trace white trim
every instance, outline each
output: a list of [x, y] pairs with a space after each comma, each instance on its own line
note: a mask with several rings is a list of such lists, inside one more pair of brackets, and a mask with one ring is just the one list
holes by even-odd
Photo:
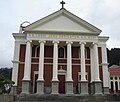
[[[58, 65], [67, 65], [67, 63], [58, 63]], [[46, 65], [53, 65], [53, 63], [43, 63]], [[39, 64], [39, 62], [33, 62], [30, 64]], [[25, 62], [20, 62], [20, 64], [25, 64]], [[86, 64], [86, 66], [91, 66], [91, 64]], [[71, 64], [74, 65], [82, 65], [80, 64]]]

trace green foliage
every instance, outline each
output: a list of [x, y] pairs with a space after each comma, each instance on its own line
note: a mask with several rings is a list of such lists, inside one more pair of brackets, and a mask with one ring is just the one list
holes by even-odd
[[1, 68], [0, 71], [0, 93], [9, 93], [11, 86], [15, 83], [9, 79], [11, 79], [11, 69], [5, 68]]
[[0, 68], [0, 75], [3, 75], [5, 79], [11, 80], [12, 70], [12, 68]]
[[109, 66], [114, 65], [120, 65], [120, 48], [115, 48], [110, 50], [108, 49], [107, 48], [107, 53]]

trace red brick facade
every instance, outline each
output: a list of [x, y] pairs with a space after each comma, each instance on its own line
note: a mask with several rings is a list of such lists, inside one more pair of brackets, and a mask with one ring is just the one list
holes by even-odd
[[[45, 44], [44, 57], [44, 76], [45, 84], [44, 82], [45, 87], [51, 87], [51, 83], [53, 72], [53, 46], [46, 46]], [[38, 73], [35, 74], [35, 70], [37, 73], [39, 65], [38, 62], [39, 64], [39, 47], [37, 45], [33, 45], [32, 48], [32, 57], [31, 64], [32, 62], [31, 67], [31, 85], [33, 90], [31, 91], [36, 92], [36, 81], [38, 76], [37, 75]], [[78, 76], [78, 72], [80, 72], [80, 63], [79, 46], [72, 46], [72, 74], [73, 82], [73, 86], [77, 88], [78, 86], [78, 82], [79, 78]], [[20, 50], [19, 59], [20, 61], [18, 71], [19, 71], [18, 76], [18, 93], [20, 93], [21, 92], [22, 82], [23, 77], [24, 73], [25, 56], [26, 45], [20, 45]], [[86, 47], [85, 53], [86, 57], [85, 64], [86, 62], [86, 70], [88, 74], [87, 77], [87, 79], [90, 85], [91, 78], [91, 74], [90, 61], [90, 51], [89, 47]], [[58, 70], [62, 67], [63, 70], [66, 70], [67, 66], [67, 48], [68, 47], [64, 46], [65, 50], [65, 58], [59, 58], [58, 61]], [[99, 58], [99, 64], [103, 63], [102, 62], [101, 48], [99, 46], [98, 50]], [[102, 68], [100, 65], [99, 69], [100, 67], [100, 78], [102, 81]]]

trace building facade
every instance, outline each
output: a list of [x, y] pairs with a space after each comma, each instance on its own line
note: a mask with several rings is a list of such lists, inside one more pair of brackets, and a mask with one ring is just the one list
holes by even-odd
[[17, 92], [19, 94], [28, 94], [32, 93], [41, 94], [47, 93], [52, 94], [103, 94], [101, 93], [108, 94], [109, 92], [109, 79], [107, 58], [106, 49], [106, 42], [109, 37], [104, 36], [100, 36], [101, 30], [92, 25], [80, 18], [63, 8], [58, 11], [33, 23], [24, 28], [24, 33], [12, 33], [15, 40], [15, 46], [13, 62], [13, 66], [12, 79], [15, 83], [12, 90], [13, 92]]
[[109, 69], [110, 79], [110, 83], [109, 90], [110, 88], [110, 93], [115, 93], [113, 94], [120, 93], [120, 66], [114, 65], [112, 65]]

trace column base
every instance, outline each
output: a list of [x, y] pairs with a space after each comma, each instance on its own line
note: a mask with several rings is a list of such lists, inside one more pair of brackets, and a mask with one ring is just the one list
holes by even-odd
[[109, 87], [103, 87], [103, 93], [106, 94], [110, 94], [109, 91]]
[[92, 81], [90, 84], [90, 94], [94, 94], [94, 85]]
[[37, 80], [37, 93], [35, 94], [44, 94], [44, 80]]
[[73, 94], [73, 81], [66, 81], [66, 86], [65, 84], [66, 88], [66, 94], [70, 95]]
[[22, 95], [30, 94], [31, 88], [31, 84], [30, 86], [31, 81], [29, 80], [22, 80], [22, 90], [21, 95]]
[[52, 81], [52, 93], [50, 94], [58, 94], [58, 87], [59, 81]]
[[95, 81], [91, 84], [93, 84], [93, 93], [94, 95], [98, 95], [102, 94], [102, 82], [100, 81]]
[[79, 84], [80, 94], [83, 95], [88, 95], [89, 94], [88, 91], [88, 81], [80, 81]]
[[12, 95], [16, 95], [17, 93], [17, 86], [12, 86], [11, 89], [10, 94]]

